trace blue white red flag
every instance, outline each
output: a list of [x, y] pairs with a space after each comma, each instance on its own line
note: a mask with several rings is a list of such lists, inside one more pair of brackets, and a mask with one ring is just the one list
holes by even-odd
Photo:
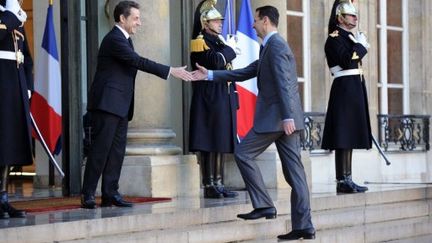
[[[253, 28], [254, 18], [251, 6], [250, 0], [244, 0], [242, 3], [239, 15], [239, 20], [236, 34], [238, 39], [237, 46], [240, 50], [240, 54], [233, 60], [233, 65], [234, 69], [237, 69], [245, 67], [259, 58], [259, 46], [258, 37], [255, 30]], [[257, 80], [255, 78], [242, 82], [237, 82], [236, 85], [239, 98], [239, 106], [240, 108], [237, 112], [237, 135], [240, 141], [244, 138], [253, 125], [254, 116], [257, 96], [258, 95]]]
[[227, 36], [235, 33], [235, 23], [233, 13], [234, 13], [233, 9], [233, 5], [232, 0], [227, 0], [226, 3], [225, 10], [224, 21], [221, 35], [226, 39], [227, 39]]
[[62, 129], [61, 93], [61, 79], [59, 59], [56, 42], [56, 38], [53, 19], [53, 7], [50, 3], [47, 12], [46, 23], [42, 43], [36, 60], [35, 77], [35, 89], [32, 97], [31, 106], [31, 111], [36, 122], [51, 152], [58, 154], [60, 150], [60, 140]]

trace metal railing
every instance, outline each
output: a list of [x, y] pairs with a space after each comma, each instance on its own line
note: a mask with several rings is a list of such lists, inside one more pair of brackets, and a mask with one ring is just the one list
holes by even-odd
[[[393, 152], [426, 151], [430, 151], [429, 134], [430, 115], [386, 115], [378, 114], [378, 142], [384, 151]], [[321, 149], [322, 140], [325, 121], [325, 113], [315, 112], [307, 112], [304, 114], [305, 128], [301, 137], [301, 144], [302, 150], [311, 152], [312, 153], [327, 153], [330, 151]]]
[[399, 151], [403, 152], [410, 151], [426, 151], [430, 150], [429, 137], [429, 133], [430, 115], [388, 115], [378, 114], [378, 128], [379, 130], [378, 139], [381, 146], [385, 151]]
[[321, 149], [322, 138], [325, 120], [325, 113], [313, 112], [306, 112], [304, 114], [305, 128], [302, 134], [301, 139], [301, 146], [303, 150], [308, 151], [312, 153], [326, 153], [330, 151]]

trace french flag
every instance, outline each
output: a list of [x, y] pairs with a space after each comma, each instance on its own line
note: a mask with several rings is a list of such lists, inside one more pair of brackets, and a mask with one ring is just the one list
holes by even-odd
[[[254, 18], [250, 0], [243, 0], [240, 10], [238, 26], [236, 34], [237, 38], [237, 46], [240, 50], [240, 54], [233, 60], [233, 65], [234, 69], [237, 69], [245, 67], [259, 58], [259, 46], [258, 37], [255, 30], [253, 28]], [[239, 98], [239, 106], [240, 108], [237, 112], [237, 136], [240, 142], [245, 137], [253, 125], [254, 116], [257, 96], [258, 95], [257, 80], [255, 78], [242, 82], [237, 82], [236, 85]], [[227, 21], [225, 19], [224, 25]]]
[[59, 57], [57, 49], [53, 18], [53, 8], [52, 3], [50, 3], [47, 12], [46, 23], [41, 48], [40, 48], [36, 62], [35, 77], [35, 87], [31, 102], [31, 112], [50, 150], [54, 154], [58, 154], [61, 148], [60, 144], [61, 144], [60, 140], [62, 129], [61, 93], [61, 78], [59, 61]]

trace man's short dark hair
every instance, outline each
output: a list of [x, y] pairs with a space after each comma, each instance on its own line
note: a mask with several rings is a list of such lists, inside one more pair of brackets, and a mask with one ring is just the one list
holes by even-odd
[[279, 22], [279, 13], [277, 9], [275, 7], [267, 5], [268, 6], [263, 6], [256, 9], [256, 12], [258, 12], [258, 15], [260, 19], [265, 18], [263, 17], [267, 16], [273, 25], [277, 27]]
[[132, 8], [133, 8], [139, 9], [140, 8], [139, 4], [133, 1], [120, 1], [116, 6], [114, 10], [114, 21], [116, 22], [120, 22], [120, 16], [123, 15], [126, 19], [130, 14], [131, 7]]

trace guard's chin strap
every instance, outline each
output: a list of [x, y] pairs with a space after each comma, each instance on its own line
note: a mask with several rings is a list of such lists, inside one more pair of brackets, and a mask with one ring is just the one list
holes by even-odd
[[222, 33], [220, 33], [218, 32], [209, 27], [208, 28], [209, 30], [214, 33], [218, 35]]

